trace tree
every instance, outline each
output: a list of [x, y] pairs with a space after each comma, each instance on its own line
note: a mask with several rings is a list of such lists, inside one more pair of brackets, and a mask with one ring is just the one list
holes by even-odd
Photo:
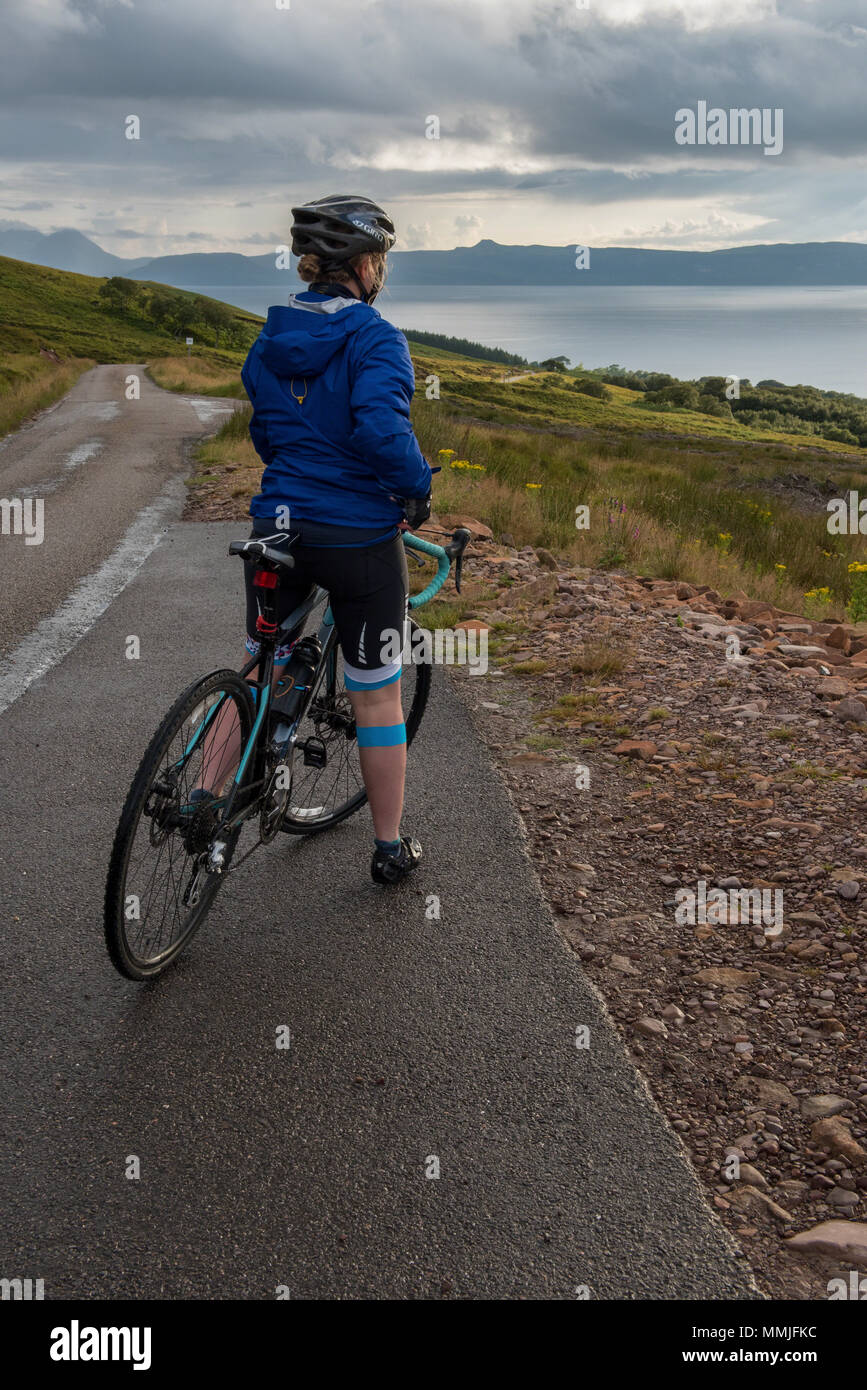
[[100, 288], [98, 292], [100, 298], [104, 300], [109, 308], [123, 313], [129, 303], [135, 299], [139, 292], [140, 287], [137, 283], [125, 278], [115, 276], [108, 279]]
[[223, 333], [226, 338], [231, 338], [234, 327], [234, 316], [229, 306], [218, 301], [202, 299], [196, 301], [197, 306], [201, 305], [201, 320], [205, 325], [213, 330], [215, 335], [215, 346], [219, 346], [220, 334]]
[[583, 394], [603, 400], [609, 400], [610, 394], [606, 387], [602, 382], [592, 378], [577, 378], [575, 381], [575, 389]]

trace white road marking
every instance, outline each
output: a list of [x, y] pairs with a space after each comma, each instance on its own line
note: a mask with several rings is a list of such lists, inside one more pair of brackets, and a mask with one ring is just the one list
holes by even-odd
[[67, 479], [67, 475], [103, 451], [103, 444], [102, 440], [92, 440], [78, 446], [69, 452], [64, 462], [64, 473], [54, 477], [40, 480], [19, 490], [15, 495], [22, 498], [29, 497], [44, 497], [56, 491]]
[[101, 440], [92, 440], [75, 447], [68, 455], [64, 464], [65, 470], [71, 470], [82, 465], [101, 451], [103, 447]]
[[54, 613], [39, 624], [2, 663], [0, 674], [0, 715], [38, 679], [60, 662], [85, 635], [132, 579], [159, 543], [167, 522], [179, 515], [185, 492], [182, 480], [174, 478], [156, 500], [139, 513], [113, 552], [96, 571], [82, 579]]
[[207, 425], [222, 416], [234, 414], [236, 407], [234, 403], [228, 403], [217, 398], [185, 398], [192, 407], [201, 423]]
[[117, 417], [121, 411], [117, 400], [89, 401], [70, 401], [62, 398], [58, 413], [62, 419], [64, 426], [82, 419], [95, 419], [102, 422], [107, 422]]

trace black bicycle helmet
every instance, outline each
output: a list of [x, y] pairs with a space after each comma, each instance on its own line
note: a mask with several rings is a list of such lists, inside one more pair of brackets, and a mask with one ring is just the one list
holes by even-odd
[[[299, 257], [308, 254], [315, 254], [320, 258], [324, 272], [345, 264], [359, 255], [374, 252], [388, 252], [396, 241], [394, 225], [384, 210], [371, 200], [358, 195], [331, 195], [292, 209], [292, 253]], [[350, 273], [362, 289], [353, 271], [349, 266]]]

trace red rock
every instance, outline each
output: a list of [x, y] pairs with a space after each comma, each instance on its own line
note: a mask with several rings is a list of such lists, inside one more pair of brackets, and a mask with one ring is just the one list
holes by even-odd
[[867, 723], [867, 706], [861, 701], [850, 695], [831, 706], [835, 717], [842, 721], [853, 721], [859, 723]]
[[773, 816], [760, 821], [761, 829], [788, 830], [807, 833], [813, 836], [819, 836], [822, 832], [822, 826], [814, 822], [800, 822], [777, 816]]
[[840, 698], [846, 696], [849, 692], [849, 681], [837, 676], [824, 679], [815, 685], [815, 693], [821, 696]]
[[798, 960], [809, 960], [823, 957], [828, 954], [828, 948], [821, 943], [815, 941], [798, 953]]
[[645, 761], [650, 761], [657, 752], [657, 745], [651, 741], [633, 740], [627, 739], [618, 744], [614, 750], [614, 754], [634, 758], [639, 758]]
[[850, 638], [846, 630], [842, 625], [838, 625], [831, 630], [825, 637], [825, 642], [827, 646], [839, 649], [846, 655], [849, 647]]
[[763, 601], [752, 600], [740, 604], [740, 615], [745, 621], [754, 622], [758, 619], [775, 619], [776, 611], [773, 606]]
[[847, 1121], [838, 1116], [832, 1116], [815, 1122], [811, 1129], [811, 1137], [814, 1142], [824, 1149], [844, 1159], [850, 1166], [859, 1166], [867, 1160], [867, 1152], [854, 1138], [849, 1129]]
[[447, 530], [451, 531], [459, 527], [463, 527], [470, 531], [472, 539], [493, 540], [493, 533], [491, 529], [477, 519], [463, 514], [442, 514], [439, 518], [440, 525]]
[[553, 597], [556, 590], [556, 577], [552, 574], [546, 573], [538, 578], [527, 583], [515, 586], [499, 597], [498, 601], [502, 604], [508, 606], [516, 606], [529, 602], [538, 602]]
[[819, 1253], [861, 1266], [867, 1265], [867, 1223], [850, 1221], [834, 1220], [823, 1222], [784, 1241], [784, 1248], [789, 1247], [795, 1253]]

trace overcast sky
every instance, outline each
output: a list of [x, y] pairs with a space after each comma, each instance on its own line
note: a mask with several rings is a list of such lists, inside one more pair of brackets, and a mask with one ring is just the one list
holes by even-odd
[[[73, 225], [118, 255], [135, 256], [194, 250], [261, 252], [287, 240], [291, 204], [334, 191], [366, 192], [393, 212], [402, 247], [447, 248], [489, 237], [504, 243], [631, 245], [704, 249], [750, 242], [867, 239], [867, 3], [863, 0], [590, 0], [586, 9], [572, 0], [287, 0], [188, 0], [3, 0], [0, 63], [0, 218], [49, 230]], [[783, 108], [784, 151], [767, 157], [761, 147], [681, 146], [674, 140], [675, 112], [704, 100], [712, 107]], [[134, 114], [142, 121], [139, 141], [125, 139], [125, 119]], [[424, 136], [429, 116], [439, 117], [440, 140]]]

